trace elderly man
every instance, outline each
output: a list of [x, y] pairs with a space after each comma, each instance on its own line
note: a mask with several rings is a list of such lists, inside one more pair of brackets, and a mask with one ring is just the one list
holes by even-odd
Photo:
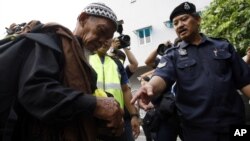
[[[92, 52], [100, 47], [106, 41], [112, 39], [114, 33], [117, 27], [116, 16], [110, 8], [101, 3], [91, 3], [79, 15], [74, 34], [64, 27], [56, 24], [45, 24], [41, 29], [46, 35], [34, 33], [31, 38], [37, 36], [46, 37], [47, 43], [34, 42], [23, 39], [27, 42], [23, 48], [27, 50], [26, 54], [19, 54], [23, 55], [22, 64], [18, 65], [19, 59], [16, 63], [16, 66], [20, 66], [20, 72], [16, 73], [11, 69], [7, 75], [6, 79], [10, 74], [9, 81], [12, 81], [13, 76], [18, 76], [13, 82], [5, 83], [1, 81], [1, 86], [3, 91], [7, 92], [11, 95], [16, 94], [17, 98], [13, 104], [12, 111], [7, 117], [15, 119], [14, 126], [8, 126], [13, 124], [11, 119], [3, 126], [1, 122], [1, 140], [24, 141], [53, 141], [57, 140], [66, 141], [95, 141], [98, 129], [97, 123], [101, 123], [110, 133], [119, 136], [123, 131], [124, 123], [122, 118], [124, 113], [114, 98], [102, 97], [94, 97], [101, 91], [96, 91], [96, 74], [87, 62], [83, 54], [87, 51]], [[8, 137], [12, 134], [12, 139]]]
[[210, 38], [199, 32], [199, 28], [201, 21], [199, 14], [196, 11], [195, 5], [185, 1], [174, 9], [170, 16], [170, 20], [173, 22], [174, 28], [178, 36], [182, 40], [179, 45], [169, 50], [161, 59], [149, 83], [140, 88], [131, 102], [135, 102], [138, 98], [142, 103], [147, 104], [152, 96], [159, 94], [176, 82], [176, 104], [181, 119], [181, 123], [183, 134], [183, 139], [186, 141], [229, 141], [229, 133], [231, 125], [240, 124], [244, 124], [244, 107], [243, 102], [240, 96], [237, 92], [237, 88], [247, 96], [250, 97], [250, 76], [248, 67], [242, 59], [235, 51], [234, 47], [225, 39]]

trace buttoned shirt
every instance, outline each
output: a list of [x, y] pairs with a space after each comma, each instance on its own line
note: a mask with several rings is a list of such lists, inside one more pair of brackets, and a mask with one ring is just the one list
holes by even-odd
[[236, 52], [234, 48], [228, 41], [215, 38], [210, 38], [202, 34], [202, 42], [198, 45], [193, 45], [183, 41], [176, 47], [169, 49], [161, 59], [155, 71], [154, 75], [159, 76], [165, 80], [170, 85], [176, 81], [176, 104], [181, 118], [184, 123], [195, 125], [205, 125], [209, 126], [220, 125], [224, 126], [241, 122], [244, 120], [244, 106], [241, 98], [237, 91], [250, 83], [250, 79], [249, 68], [239, 55]]

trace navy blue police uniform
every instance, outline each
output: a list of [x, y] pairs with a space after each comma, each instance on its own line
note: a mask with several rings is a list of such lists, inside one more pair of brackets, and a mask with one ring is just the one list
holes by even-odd
[[236, 52], [233, 46], [228, 41], [220, 39], [210, 38], [202, 34], [202, 43], [198, 45], [193, 45], [183, 41], [176, 47], [169, 49], [162, 58], [155, 71], [154, 75], [162, 78], [170, 85], [176, 81], [176, 105], [180, 116], [183, 135], [185, 141], [214, 141], [229, 140], [228, 138], [229, 126], [233, 124], [240, 124], [244, 123], [244, 105], [240, 96], [237, 92], [237, 89], [240, 89], [250, 83], [250, 76], [248, 66]]

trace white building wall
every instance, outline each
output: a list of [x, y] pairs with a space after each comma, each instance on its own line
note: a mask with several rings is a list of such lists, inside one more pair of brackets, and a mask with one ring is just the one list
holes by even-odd
[[[100, 0], [105, 3], [112, 8], [117, 15], [118, 19], [119, 20], [123, 19], [124, 22], [123, 27], [123, 33], [130, 35], [131, 39], [131, 50], [135, 55], [139, 63], [139, 66], [145, 66], [144, 61], [153, 49], [158, 47], [159, 44], [169, 40], [173, 42], [176, 36], [174, 29], [167, 28], [164, 23], [164, 22], [169, 20], [169, 16], [172, 10], [178, 5], [185, 0]], [[151, 42], [147, 44], [141, 45], [139, 43], [138, 38], [135, 33], [136, 30], [149, 26], [152, 26], [151, 38]], [[206, 7], [204, 6], [208, 6], [211, 0], [188, 0], [195, 4], [198, 11], [200, 11]], [[135, 1], [132, 4], [131, 1]], [[114, 35], [117, 36], [119, 35]]]

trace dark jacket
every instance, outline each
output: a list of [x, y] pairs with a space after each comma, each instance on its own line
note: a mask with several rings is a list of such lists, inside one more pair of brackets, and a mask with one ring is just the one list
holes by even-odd
[[[94, 119], [92, 116], [96, 104], [96, 100], [94, 96], [87, 94], [83, 94], [83, 92], [67, 86], [64, 75], [65, 59], [64, 61], [65, 54], [63, 53], [61, 41], [55, 33], [49, 33], [42, 37], [47, 38], [47, 43], [42, 43], [28, 38], [24, 38], [18, 41], [23, 46], [18, 46], [17, 44], [10, 49], [7, 50], [10, 52], [1, 53], [0, 58], [0, 63], [1, 67], [0, 71], [2, 74], [0, 80], [0, 91], [1, 97], [0, 101], [15, 108], [8, 107], [5, 109], [9, 110], [12, 109], [12, 114], [5, 111], [0, 111], [1, 113], [5, 113], [4, 117], [1, 114], [1, 121], [8, 120], [7, 124], [1, 122], [0, 129], [0, 135], [11, 134], [13, 126], [13, 141], [46, 141], [69, 140], [74, 141], [87, 140], [91, 140], [91, 137], [88, 137], [86, 129], [90, 130], [95, 127], [90, 120]], [[90, 73], [93, 79], [85, 83], [91, 83], [93, 89], [96, 82], [96, 74], [91, 71]], [[83, 121], [85, 119], [90, 122]], [[88, 125], [89, 129], [85, 127]], [[13, 103], [11, 105], [7, 103]]]

